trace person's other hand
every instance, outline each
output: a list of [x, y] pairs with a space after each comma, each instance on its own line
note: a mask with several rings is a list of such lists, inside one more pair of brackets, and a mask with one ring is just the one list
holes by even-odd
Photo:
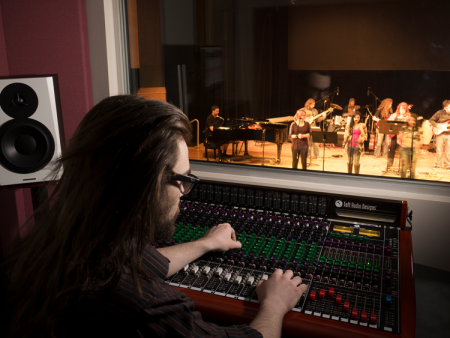
[[261, 308], [262, 307], [268, 306], [274, 313], [283, 316], [291, 310], [292, 310], [302, 295], [307, 289], [307, 285], [301, 284], [302, 280], [299, 276], [293, 278], [293, 270], [286, 270], [285, 274], [281, 269], [276, 269], [275, 271], [267, 281], [260, 281], [256, 289]]
[[200, 240], [202, 240], [206, 242], [210, 251], [215, 250], [226, 251], [232, 249], [241, 249], [242, 245], [236, 238], [235, 232], [229, 223], [226, 223], [211, 227]]

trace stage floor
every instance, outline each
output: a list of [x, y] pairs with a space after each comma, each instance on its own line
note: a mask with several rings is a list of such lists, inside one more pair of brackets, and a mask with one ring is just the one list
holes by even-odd
[[[347, 158], [342, 147], [326, 147], [324, 156], [323, 148], [320, 144], [320, 159], [310, 159], [308, 156], [308, 170], [332, 172], [343, 173], [347, 173]], [[428, 146], [424, 146], [419, 152], [419, 157], [416, 168], [416, 179], [421, 180], [445, 182], [450, 182], [450, 171], [445, 170], [445, 168], [437, 169], [433, 169], [435, 162], [435, 153], [428, 151]], [[398, 149], [392, 170], [385, 173], [386, 169], [387, 160], [383, 158], [375, 158], [372, 153], [367, 153], [360, 159], [360, 174], [364, 175], [400, 178], [398, 171], [399, 166]], [[264, 166], [271, 167], [292, 168], [291, 143], [284, 143], [282, 149], [280, 163], [275, 163], [277, 146], [275, 144], [266, 142], [264, 149]], [[257, 158], [235, 160], [231, 162], [246, 165], [262, 166], [262, 159], [263, 149], [262, 144], [252, 141], [248, 141], [248, 151], [250, 155]], [[189, 148], [189, 158], [193, 160], [207, 161], [204, 155], [205, 149], [202, 143], [199, 150], [193, 146]], [[218, 162], [218, 153], [216, 160], [214, 160], [213, 150], [209, 150], [208, 155], [210, 161], [214, 161]], [[227, 154], [231, 155], [231, 146], [229, 146]], [[244, 151], [243, 146], [239, 155], [243, 155]], [[409, 171], [406, 176], [409, 177]], [[321, 158], [325, 157], [325, 161]], [[301, 167], [301, 162], [298, 166]]]

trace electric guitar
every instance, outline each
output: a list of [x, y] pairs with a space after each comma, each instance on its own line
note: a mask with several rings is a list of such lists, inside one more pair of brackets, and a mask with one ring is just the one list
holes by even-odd
[[443, 133], [444, 132], [446, 132], [450, 131], [448, 128], [449, 128], [450, 120], [447, 121], [442, 123], [437, 123], [437, 126], [432, 128], [433, 134], [435, 135], [439, 135]]
[[322, 117], [322, 114], [326, 113], [327, 114], [333, 111], [335, 109], [331, 107], [330, 108], [323, 112], [313, 117], [313, 116], [306, 117], [304, 121], [310, 123], [308, 124], [312, 124], [313, 121], [318, 118]]

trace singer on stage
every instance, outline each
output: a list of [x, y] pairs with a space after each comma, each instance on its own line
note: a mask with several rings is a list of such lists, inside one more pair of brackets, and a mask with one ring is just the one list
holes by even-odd
[[389, 98], [385, 98], [381, 103], [373, 118], [373, 120], [377, 122], [376, 127], [377, 125], [376, 132], [377, 134], [376, 141], [377, 139], [374, 154], [375, 158], [381, 157], [381, 150], [384, 138], [384, 147], [383, 154], [384, 158], [387, 158], [388, 152], [388, 147], [389, 139], [386, 135], [379, 132], [379, 120], [385, 120], [393, 113], [392, 106], [393, 100]]
[[301, 157], [302, 171], [307, 169], [308, 141], [311, 134], [311, 127], [309, 123], [305, 121], [306, 115], [306, 111], [302, 110], [298, 110], [290, 127], [289, 132], [289, 136], [292, 140], [292, 168], [297, 170], [299, 157]]
[[[406, 121], [407, 118], [411, 115], [408, 104], [405, 102], [401, 102], [397, 107], [397, 109], [395, 113], [390, 116], [389, 116], [387, 120], [392, 121]], [[388, 161], [387, 166], [388, 168], [392, 166], [394, 161], [396, 148], [397, 146], [397, 135], [387, 135], [391, 138], [390, 141], [390, 148], [388, 156]]]
[[347, 149], [348, 159], [348, 173], [352, 173], [353, 165], [355, 169], [355, 174], [359, 174], [360, 168], [360, 156], [364, 156], [364, 141], [366, 140], [367, 134], [366, 125], [363, 123], [361, 123], [361, 112], [355, 112], [351, 122], [346, 128], [346, 132], [344, 138], [344, 153]]
[[[216, 104], [211, 107], [212, 112], [211, 113], [207, 118], [205, 123], [206, 127], [210, 129], [205, 132], [206, 133], [206, 137], [210, 137], [213, 133], [214, 128], [219, 128], [223, 123], [223, 118], [219, 117], [219, 108]], [[229, 144], [227, 143], [222, 145], [222, 153], [219, 149], [220, 157], [221, 158], [230, 158], [231, 156], [226, 154], [227, 150]], [[214, 143], [210, 142], [212, 148], [217, 148], [217, 147]]]
[[[306, 116], [305, 121], [311, 126], [316, 126], [316, 122], [320, 122], [324, 120], [326, 116], [326, 114], [318, 114], [317, 108], [316, 110], [315, 107], [315, 100], [311, 98], [310, 98], [305, 102], [305, 107], [301, 108], [301, 110], [305, 112]], [[320, 159], [319, 156], [319, 143], [313, 143], [314, 157], [312, 158], [316, 159]], [[312, 143], [312, 139], [310, 139], [310, 143]], [[318, 115], [323, 115], [319, 117], [318, 116]]]
[[418, 155], [418, 150], [422, 143], [422, 128], [416, 126], [417, 114], [411, 114], [407, 119], [407, 125], [403, 126], [397, 137], [397, 143], [401, 146], [400, 150], [401, 168], [401, 177], [406, 179], [406, 173], [409, 168], [410, 171], [410, 178], [413, 179], [415, 178], [415, 171]]

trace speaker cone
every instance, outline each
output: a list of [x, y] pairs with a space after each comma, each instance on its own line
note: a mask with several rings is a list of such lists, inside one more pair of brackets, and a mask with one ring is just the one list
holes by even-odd
[[0, 164], [5, 168], [16, 173], [26, 174], [34, 172], [43, 168], [51, 161], [55, 151], [55, 143], [52, 135], [46, 126], [39, 122], [31, 119], [21, 120], [23, 121], [11, 120], [0, 126], [0, 142], [1, 146], [0, 153]]
[[34, 114], [37, 109], [38, 105], [38, 98], [36, 92], [29, 86], [25, 84], [21, 83], [13, 83], [8, 85], [1, 91], [0, 96], [0, 105], [3, 111], [9, 116], [15, 119], [20, 119], [27, 118]]

